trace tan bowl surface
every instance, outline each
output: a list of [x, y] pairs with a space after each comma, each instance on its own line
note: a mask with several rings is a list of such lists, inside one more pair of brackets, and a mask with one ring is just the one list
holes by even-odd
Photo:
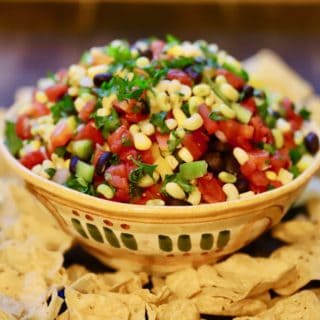
[[78, 192], [38, 176], [20, 164], [10, 153], [4, 144], [0, 142], [0, 150], [4, 158], [15, 173], [24, 179], [27, 187], [31, 192], [54, 216], [64, 230], [72, 235], [94, 255], [106, 264], [119, 269], [136, 270], [143, 270], [153, 273], [162, 273], [171, 272], [187, 266], [196, 266], [206, 263], [211, 263], [241, 248], [253, 240], [266, 230], [279, 222], [282, 217], [303, 190], [312, 176], [320, 168], [320, 151], [315, 157], [313, 165], [290, 183], [280, 188], [256, 195], [249, 199], [211, 204], [203, 204], [196, 206], [148, 206], [120, 203], [101, 199]]

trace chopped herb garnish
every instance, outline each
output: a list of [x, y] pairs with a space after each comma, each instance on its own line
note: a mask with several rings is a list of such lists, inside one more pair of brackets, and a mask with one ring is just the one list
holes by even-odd
[[295, 164], [301, 159], [302, 155], [306, 153], [306, 148], [303, 143], [295, 148], [290, 150], [289, 153], [291, 161]]
[[167, 126], [165, 122], [167, 114], [167, 112], [163, 112], [165, 111], [157, 113], [152, 114], [150, 121], [154, 126], [158, 127], [160, 132], [163, 133], [169, 133], [170, 131], [170, 130]]
[[48, 168], [46, 169], [45, 170], [45, 171], [48, 175], [50, 179], [55, 175], [56, 171], [56, 169], [54, 168]]
[[105, 137], [106, 137], [111, 133], [115, 131], [121, 124], [119, 116], [115, 110], [113, 108], [109, 116], [99, 116], [95, 113], [92, 117], [94, 118], [97, 128], [102, 128], [102, 132], [104, 136]]
[[166, 42], [169, 44], [179, 44], [182, 42], [179, 39], [170, 34], [167, 34], [166, 37]]
[[16, 127], [15, 123], [8, 121], [7, 121], [5, 125], [5, 143], [9, 149], [11, 153], [15, 156], [17, 155], [20, 150], [23, 146], [23, 143], [21, 139], [17, 136], [16, 131]]
[[51, 107], [51, 111], [54, 122], [55, 123], [56, 123], [62, 118], [67, 117], [71, 115], [73, 115], [77, 113], [75, 108], [74, 103], [72, 99], [69, 95], [65, 95], [61, 100], [57, 102]]
[[209, 116], [210, 119], [217, 121], [223, 121], [228, 119], [219, 113], [217, 112], [212, 112]]
[[246, 81], [247, 83], [249, 80], [249, 76], [247, 72], [243, 69], [238, 69], [232, 65], [227, 63], [223, 63], [222, 67], [227, 70], [240, 77]]
[[294, 165], [290, 167], [289, 170], [293, 175], [295, 179], [297, 177], [300, 175], [300, 172], [298, 168], [296, 168], [298, 167]]
[[132, 141], [125, 136], [122, 136], [121, 139], [121, 144], [126, 147], [128, 147], [132, 146]]
[[170, 138], [167, 142], [169, 152], [171, 152], [172, 153], [177, 147], [181, 142], [183, 140], [179, 137], [178, 136], [175, 131], [173, 131]]
[[63, 158], [65, 156], [66, 152], [66, 148], [64, 147], [57, 147], [54, 152], [56, 154], [61, 158]]
[[127, 45], [121, 45], [117, 46], [109, 45], [111, 46], [107, 46], [105, 50], [106, 50], [107, 55], [113, 58], [114, 60], [113, 64], [114, 63], [124, 63], [132, 59], [132, 57], [130, 49]]
[[302, 108], [299, 112], [300, 116], [305, 120], [309, 120], [310, 118], [311, 112], [305, 108]]
[[80, 177], [75, 176], [71, 176], [66, 182], [66, 186], [70, 188], [78, 191], [84, 193], [93, 195], [94, 194], [93, 187], [84, 179]]
[[178, 184], [184, 191], [184, 192], [189, 193], [193, 190], [194, 187], [186, 180], [181, 177], [180, 173], [176, 173], [178, 174], [168, 175], [166, 175], [161, 189], [161, 193], [162, 193], [167, 196], [169, 196], [168, 195], [165, 189], [166, 184], [170, 182], [174, 182]]
[[183, 104], [181, 108], [184, 113], [187, 117], [190, 117], [191, 116], [189, 106], [189, 105], [187, 102]]
[[153, 177], [154, 170], [156, 169], [157, 165], [153, 165], [147, 164], [133, 158], [130, 159], [137, 165], [137, 168], [133, 169], [129, 175], [129, 183], [130, 193], [131, 197], [134, 197], [138, 195], [140, 190], [138, 186], [137, 185], [139, 181], [143, 176], [148, 175], [151, 177]]
[[272, 155], [274, 155], [276, 151], [276, 147], [274, 145], [266, 143], [263, 143], [263, 149], [268, 152]]

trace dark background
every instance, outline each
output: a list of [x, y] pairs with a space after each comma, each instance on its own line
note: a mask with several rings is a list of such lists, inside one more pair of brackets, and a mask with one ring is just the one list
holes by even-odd
[[153, 35], [160, 36], [171, 33], [183, 39], [203, 39], [214, 42], [241, 59], [248, 57], [263, 47], [271, 48], [281, 55], [294, 69], [315, 86], [320, 93], [320, 4], [264, 4], [260, 3], [242, 4], [228, 4], [214, 3], [210, 4], [180, 3], [153, 4], [147, 3], [88, 3], [84, 1], [63, 3], [17, 1], [19, 2], [0, 2], [0, 106], [9, 106], [12, 102], [15, 89], [22, 85], [31, 85], [41, 76], [60, 67], [66, 66], [78, 60], [83, 50], [93, 45], [102, 45], [115, 38], [127, 38], [131, 40]]

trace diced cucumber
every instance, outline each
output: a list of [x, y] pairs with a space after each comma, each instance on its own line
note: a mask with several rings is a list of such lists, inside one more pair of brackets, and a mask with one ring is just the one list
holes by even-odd
[[112, 199], [114, 196], [114, 191], [109, 185], [105, 184], [100, 184], [97, 188], [97, 192], [101, 194], [107, 199]]
[[80, 140], [76, 141], [73, 141], [71, 147], [70, 145], [71, 153], [76, 156], [83, 160], [88, 160], [92, 154], [93, 152], [93, 144], [91, 140]]
[[94, 166], [92, 165], [90, 165], [80, 160], [77, 162], [76, 169], [76, 176], [82, 178], [89, 183], [91, 183], [94, 175]]
[[196, 179], [197, 178], [201, 177], [207, 173], [207, 165], [206, 161], [202, 160], [198, 161], [197, 161], [186, 163], [184, 163], [179, 166], [180, 173], [182, 178], [188, 180]]
[[236, 114], [236, 118], [241, 122], [245, 124], [248, 124], [252, 116], [252, 112], [244, 107], [236, 103], [235, 103], [231, 105]]

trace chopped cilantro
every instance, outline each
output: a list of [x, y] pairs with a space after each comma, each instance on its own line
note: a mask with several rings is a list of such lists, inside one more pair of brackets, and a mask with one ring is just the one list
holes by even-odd
[[121, 144], [126, 147], [128, 147], [132, 146], [132, 141], [125, 136], [122, 136], [121, 139]]
[[228, 119], [222, 115], [221, 114], [216, 112], [212, 112], [209, 116], [210, 119], [217, 121], [222, 121]]
[[274, 145], [266, 143], [263, 143], [263, 147], [262, 148], [266, 151], [270, 153], [271, 155], [275, 154], [276, 150], [276, 147]]
[[56, 171], [56, 169], [54, 168], [48, 168], [46, 169], [45, 170], [45, 171], [48, 175], [50, 179], [55, 175]]
[[300, 109], [299, 113], [301, 117], [305, 120], [309, 120], [310, 118], [311, 112], [305, 108], [301, 108], [303, 109]]
[[294, 165], [290, 167], [289, 170], [293, 175], [295, 179], [297, 177], [300, 175], [300, 172], [298, 168]]
[[137, 185], [139, 181], [143, 176], [148, 175], [152, 177], [153, 177], [154, 170], [156, 169], [157, 165], [153, 165], [147, 164], [133, 158], [132, 157], [132, 161], [138, 166], [130, 172], [129, 177], [129, 185], [130, 193], [131, 197], [134, 197], [138, 195], [140, 190], [138, 186]]
[[232, 64], [224, 63], [223, 63], [222, 67], [227, 70], [240, 77], [247, 82], [249, 80], [249, 76], [247, 72], [243, 69], [242, 68], [240, 69], [235, 68]]
[[54, 152], [56, 154], [61, 158], [62, 158], [64, 157], [66, 152], [66, 148], [64, 147], [57, 147]]
[[91, 62], [91, 55], [89, 51], [85, 51], [82, 55], [80, 59], [80, 63], [86, 64], [90, 64]]
[[61, 100], [57, 102], [51, 107], [51, 111], [53, 118], [54, 122], [57, 123], [61, 118], [76, 114], [76, 111], [73, 100], [72, 99], [69, 95], [65, 95]]
[[168, 196], [168, 195], [165, 189], [166, 184], [170, 182], [174, 182], [178, 184], [184, 191], [184, 192], [189, 193], [193, 190], [194, 187], [186, 180], [181, 177], [180, 173], [176, 173], [178, 174], [168, 175], [166, 175], [161, 189], [161, 193], [162, 193]]
[[182, 69], [194, 63], [194, 58], [181, 56], [171, 60], [164, 60], [161, 62], [164, 67], [171, 69]]
[[187, 102], [183, 104], [181, 108], [184, 113], [187, 117], [190, 117], [191, 116], [189, 106], [189, 105]]
[[292, 163], [295, 164], [301, 159], [302, 155], [306, 153], [306, 148], [303, 143], [295, 148], [290, 150], [289, 153]]
[[171, 152], [172, 153], [177, 147], [181, 142], [182, 139], [178, 137], [178, 136], [174, 130], [171, 135], [173, 136], [167, 141], [167, 143], [169, 152]]
[[166, 37], [166, 42], [169, 44], [179, 44], [182, 42], [179, 39], [170, 34], [167, 34]]
[[71, 176], [66, 182], [66, 186], [70, 188], [78, 191], [84, 193], [93, 195], [94, 194], [93, 187], [84, 179], [80, 177], [75, 176]]
[[15, 157], [23, 146], [23, 143], [21, 139], [17, 136], [16, 131], [16, 127], [15, 123], [8, 121], [7, 121], [5, 125], [5, 143], [10, 151]]
[[120, 119], [117, 113], [114, 109], [112, 109], [111, 114], [107, 116], [99, 116], [95, 113], [92, 117], [94, 118], [97, 128], [102, 128], [102, 130], [104, 137], [107, 137], [109, 133], [111, 133], [117, 129], [121, 124]]
[[132, 59], [132, 57], [130, 49], [127, 45], [121, 45], [117, 46], [109, 45], [105, 49], [108, 56], [112, 57], [114, 59], [114, 63], [124, 63], [131, 59]]
[[170, 130], [167, 126], [165, 122], [167, 114], [167, 112], [163, 112], [165, 111], [157, 113], [152, 114], [150, 121], [154, 126], [158, 127], [161, 133], [169, 133], [170, 131]]

